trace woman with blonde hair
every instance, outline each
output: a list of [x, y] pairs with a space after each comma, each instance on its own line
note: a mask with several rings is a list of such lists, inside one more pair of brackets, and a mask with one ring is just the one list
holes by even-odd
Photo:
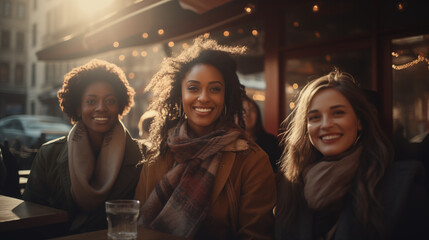
[[349, 74], [334, 71], [307, 84], [300, 92], [295, 109], [283, 124], [286, 129], [283, 137], [283, 143], [286, 147], [282, 157], [277, 189], [278, 195], [275, 212], [276, 222], [276, 239], [283, 239], [414, 239], [425, 231], [423, 226], [428, 224], [428, 208], [427, 195], [422, 186], [424, 177], [424, 173], [419, 163], [414, 161], [393, 163], [393, 150], [390, 143], [380, 128], [374, 106], [368, 102], [364, 94]]
[[[274, 218], [272, 212], [275, 201], [275, 181], [268, 157], [257, 145], [248, 140], [244, 131], [243, 110], [241, 100], [245, 93], [236, 73], [237, 67], [231, 55], [243, 52], [244, 48], [220, 46], [213, 40], [207, 40], [200, 37], [195, 39], [193, 44], [176, 57], [168, 58], [163, 62], [159, 71], [150, 82], [148, 89], [153, 92], [154, 99], [149, 108], [158, 112], [151, 126], [146, 155], [135, 197], [142, 203], [140, 222], [143, 226], [160, 231], [188, 238], [201, 239], [272, 239]], [[238, 125], [233, 122], [236, 115], [238, 119]]]

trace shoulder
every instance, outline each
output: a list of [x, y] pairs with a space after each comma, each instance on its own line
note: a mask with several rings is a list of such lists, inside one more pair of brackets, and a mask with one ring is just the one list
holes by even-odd
[[250, 140], [248, 142], [248, 148], [245, 150], [237, 152], [237, 159], [253, 159], [268, 158], [268, 156], [265, 151], [262, 150], [260, 146], [259, 146], [254, 142]]
[[387, 170], [385, 175], [382, 180], [382, 202], [385, 216], [386, 226], [394, 235], [402, 237], [403, 236], [410, 236], [410, 232], [417, 235], [424, 232], [429, 222], [429, 201], [427, 192], [424, 186], [425, 174], [423, 166], [421, 162], [412, 160], [394, 162]]
[[67, 138], [68, 137], [64, 136], [56, 139], [54, 139], [45, 143], [40, 147], [39, 152], [48, 153], [55, 151], [61, 150], [63, 148], [67, 146]]
[[391, 164], [387, 169], [385, 174], [383, 178], [383, 183], [386, 185], [397, 185], [395, 186], [401, 185], [405, 187], [410, 185], [416, 182], [423, 183], [425, 178], [425, 173], [423, 165], [421, 162], [414, 160], [408, 160], [404, 161], [396, 161]]

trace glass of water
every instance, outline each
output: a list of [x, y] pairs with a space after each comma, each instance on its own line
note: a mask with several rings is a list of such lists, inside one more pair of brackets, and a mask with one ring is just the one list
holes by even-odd
[[140, 206], [140, 202], [137, 200], [110, 200], [105, 203], [107, 219], [108, 223], [108, 240], [133, 240], [137, 239], [137, 221], [139, 213]]

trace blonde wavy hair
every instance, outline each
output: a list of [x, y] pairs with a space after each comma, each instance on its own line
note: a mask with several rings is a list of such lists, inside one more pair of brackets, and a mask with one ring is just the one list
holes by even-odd
[[307, 84], [298, 95], [296, 106], [292, 112], [282, 124], [282, 128], [286, 129], [282, 135], [282, 144], [285, 148], [281, 158], [280, 175], [281, 173], [276, 210], [276, 216], [293, 232], [293, 227], [298, 218], [297, 207], [302, 200], [303, 178], [303, 171], [310, 165], [321, 159], [321, 154], [310, 142], [307, 130], [307, 114], [313, 96], [322, 89], [332, 88], [337, 90], [345, 96], [353, 108], [362, 125], [362, 129], [359, 141], [363, 148], [360, 160], [360, 164], [351, 190], [356, 208], [356, 214], [364, 226], [379, 231], [382, 227], [380, 216], [381, 207], [380, 202], [380, 195], [377, 191], [377, 187], [393, 157], [391, 144], [382, 131], [378, 121], [376, 109], [367, 99], [364, 93], [358, 86], [352, 76], [336, 69], [330, 73]]

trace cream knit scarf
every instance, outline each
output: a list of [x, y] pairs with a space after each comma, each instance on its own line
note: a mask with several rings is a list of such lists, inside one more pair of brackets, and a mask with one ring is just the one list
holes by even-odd
[[95, 155], [91, 147], [87, 130], [83, 123], [79, 121], [71, 129], [67, 139], [68, 145], [68, 157], [71, 182], [71, 189], [72, 195], [77, 204], [85, 211], [92, 211], [105, 201], [116, 179], [120, 169], [124, 155], [126, 137], [125, 128], [120, 120], [108, 133], [104, 138], [101, 150], [97, 159], [95, 159]]

